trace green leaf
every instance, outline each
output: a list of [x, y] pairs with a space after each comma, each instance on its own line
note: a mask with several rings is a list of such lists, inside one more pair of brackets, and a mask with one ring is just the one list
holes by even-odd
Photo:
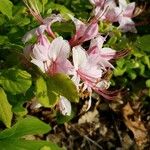
[[133, 70], [129, 70], [128, 73], [129, 78], [133, 79], [132, 80], [136, 79], [137, 76], [135, 71]]
[[49, 147], [49, 150], [62, 150], [64, 149], [60, 148], [55, 144], [49, 141], [48, 142], [44, 141], [32, 141], [20, 139], [6, 139], [4, 140], [0, 140], [0, 146], [1, 150], [41, 150], [44, 146]]
[[69, 18], [68, 14], [74, 15], [73, 12], [72, 12], [63, 5], [57, 4], [52, 2], [49, 4], [49, 8], [51, 8], [47, 11], [47, 15], [48, 14], [53, 10], [59, 11], [60, 13], [65, 19], [70, 20], [70, 16]]
[[28, 117], [24, 119], [19, 120], [12, 128], [4, 130], [5, 131], [0, 132], [0, 140], [2, 140], [6, 138], [19, 138], [26, 135], [42, 134], [46, 133], [51, 130], [51, 127], [49, 125], [34, 117], [28, 116], [30, 117]]
[[51, 150], [51, 148], [47, 146], [45, 146], [40, 149], [41, 150]]
[[72, 109], [71, 114], [70, 116], [65, 115], [65, 116], [58, 112], [57, 115], [57, 123], [60, 124], [64, 124], [65, 122], [69, 122], [70, 120], [74, 118], [75, 115], [75, 111], [73, 110]]
[[114, 71], [114, 76], [121, 76], [125, 73], [126, 69], [127, 68], [121, 68], [117, 67]]
[[16, 15], [13, 19], [13, 20], [15, 24], [16, 25], [22, 27], [29, 24], [30, 23], [30, 19], [22, 15]]
[[57, 74], [53, 76], [52, 76], [48, 79], [47, 84], [48, 90], [53, 91], [51, 92], [58, 93], [60, 95], [61, 95], [65, 97], [72, 102], [77, 102], [79, 101], [79, 97], [77, 89], [75, 85], [71, 79], [67, 76], [63, 74], [59, 74], [61, 73]]
[[145, 35], [143, 36], [138, 38], [137, 41], [137, 46], [142, 50], [148, 52], [150, 52], [150, 35]]
[[20, 139], [22, 136], [36, 134], [42, 134], [46, 133], [51, 130], [51, 127], [49, 125], [34, 117], [28, 116], [27, 118], [19, 120], [12, 128], [4, 130], [5, 131], [0, 132], [0, 146], [1, 150], [34, 150], [39, 150], [45, 146], [45, 147], [49, 147], [50, 150], [62, 150], [58, 146], [49, 141], [48, 142], [44, 141], [31, 141]]
[[59, 99], [59, 95], [56, 93], [52, 91], [48, 90], [48, 92], [49, 102], [50, 106], [54, 106], [56, 104]]
[[12, 18], [12, 11], [13, 3], [9, 0], [0, 0], [0, 10], [2, 13], [2, 14], [6, 15], [9, 19]]
[[6, 126], [7, 127], [9, 128], [11, 125], [12, 116], [13, 116], [11, 109], [11, 105], [9, 103], [7, 99], [7, 97], [3, 89], [1, 87], [0, 90], [0, 119]]
[[15, 95], [16, 94], [23, 93], [27, 91], [30, 87], [32, 83], [31, 80], [31, 75], [27, 72], [23, 70], [14, 68], [11, 68], [7, 70], [3, 70], [1, 75], [0, 78], [0, 83], [6, 91], [10, 92]]
[[9, 40], [7, 36], [1, 36], [0, 34], [0, 45], [5, 44], [9, 41]]
[[28, 100], [28, 97], [25, 95], [20, 94], [18, 95], [13, 95], [9, 93], [7, 93], [7, 97], [9, 101], [12, 106], [12, 110], [15, 115], [19, 116], [23, 116], [27, 114], [27, 110], [24, 106], [23, 108], [23, 104]]
[[146, 87], [150, 88], [150, 79], [149, 79], [147, 80], [146, 81]]
[[47, 90], [47, 86], [46, 81], [42, 78], [44, 77], [39, 77], [36, 81], [36, 95], [37, 99], [39, 102], [40, 103], [44, 106], [46, 107], [50, 107], [56, 104], [58, 98], [56, 94], [52, 92]]
[[4, 24], [6, 20], [5, 16], [2, 14], [0, 14], [0, 26]]
[[43, 5], [47, 4], [48, 2], [48, 0], [41, 0]]

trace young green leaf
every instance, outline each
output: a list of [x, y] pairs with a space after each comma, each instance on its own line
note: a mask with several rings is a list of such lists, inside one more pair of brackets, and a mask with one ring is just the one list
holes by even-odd
[[0, 0], [0, 10], [2, 13], [2, 14], [6, 15], [9, 19], [12, 18], [12, 11], [13, 3], [9, 0]]
[[53, 91], [55, 93], [59, 93], [57, 94], [61, 95], [65, 97], [72, 102], [77, 102], [79, 101], [79, 97], [77, 89], [75, 85], [71, 79], [67, 76], [63, 74], [59, 74], [61, 73], [57, 74], [53, 76], [52, 76], [47, 80], [47, 84], [48, 90]]
[[47, 13], [48, 13], [53, 10], [59, 11], [60, 13], [65, 19], [70, 20], [70, 16], [69, 18], [68, 14], [74, 15], [73, 12], [72, 12], [68, 9], [66, 9], [68, 8], [63, 5], [57, 4], [52, 2], [49, 4], [49, 8], [50, 8]]
[[12, 128], [4, 130], [5, 131], [0, 132], [0, 140], [8, 138], [19, 138], [26, 135], [42, 134], [46, 133], [51, 130], [51, 127], [49, 125], [34, 117], [28, 116], [30, 117], [28, 117], [24, 119], [19, 120]]
[[47, 86], [46, 82], [43, 77], [39, 77], [36, 81], [36, 96], [39, 103], [46, 107], [51, 107], [55, 105], [57, 101], [59, 96], [57, 95], [59, 94], [54, 93], [54, 92], [47, 88]]
[[10, 69], [2, 71], [2, 73], [0, 77], [0, 83], [6, 91], [10, 92], [15, 95], [16, 94], [23, 93], [27, 91], [30, 87], [32, 82], [31, 81], [31, 75], [27, 72], [23, 70], [15, 68], [10, 68]]
[[150, 35], [145, 35], [143, 36], [138, 38], [136, 43], [139, 48], [144, 51], [149, 52], [150, 50], [150, 42], [149, 44], [150, 39]]
[[49, 99], [47, 95], [47, 86], [45, 80], [44, 81], [43, 77], [39, 77], [36, 81], [36, 95], [37, 99], [39, 102], [40, 103], [44, 106], [47, 107], [49, 107]]
[[147, 80], [146, 81], [146, 87], [150, 88], [150, 79], [149, 79]]
[[47, 141], [32, 141], [20, 139], [6, 139], [4, 140], [0, 140], [0, 146], [1, 150], [42, 150], [42, 149], [44, 146], [48, 148], [50, 149], [48, 150], [63, 150], [63, 149], [58, 147], [57, 145], [49, 141], [45, 142]]
[[7, 127], [9, 128], [11, 125], [12, 116], [13, 116], [11, 109], [11, 105], [9, 103], [7, 99], [7, 97], [3, 89], [1, 87], [0, 90], [0, 119], [6, 126]]
[[60, 124], [64, 124], [65, 122], [69, 122], [70, 120], [74, 118], [75, 114], [75, 111], [73, 109], [70, 116], [65, 115], [67, 116], [65, 116], [58, 112], [57, 115], [57, 123]]

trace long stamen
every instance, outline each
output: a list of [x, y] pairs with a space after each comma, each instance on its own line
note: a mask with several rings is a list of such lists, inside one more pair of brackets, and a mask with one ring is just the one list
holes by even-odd
[[36, 3], [32, 4], [34, 3], [32, 1], [24, 0], [23, 0], [25, 4], [29, 10], [30, 12], [40, 24], [43, 24], [43, 19], [41, 15], [40, 14], [38, 7]]

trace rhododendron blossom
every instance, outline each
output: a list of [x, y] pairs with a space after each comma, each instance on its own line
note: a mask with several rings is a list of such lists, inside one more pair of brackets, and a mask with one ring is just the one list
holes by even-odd
[[66, 97], [61, 96], [59, 101], [58, 106], [60, 111], [63, 115], [67, 115], [70, 116], [71, 114], [71, 105], [70, 101], [65, 98]]
[[122, 32], [128, 32], [128, 31], [136, 33], [137, 32], [135, 26], [135, 25], [131, 18], [133, 18], [133, 14], [135, 7], [135, 2], [134, 2], [127, 4], [127, 1], [125, 0], [120, 0], [118, 1], [119, 7], [117, 5], [115, 1], [116, 0], [89, 0], [90, 2], [94, 7], [93, 13], [96, 19], [99, 20], [105, 20], [109, 21], [113, 23], [114, 22], [119, 22], [119, 30], [120, 28]]
[[74, 36], [73, 36], [69, 42], [72, 47], [78, 45], [82, 44], [82, 43], [91, 39], [95, 37], [98, 33], [98, 26], [97, 22], [91, 22], [87, 24], [86, 24], [70, 15], [69, 15], [74, 23], [76, 28], [76, 32]]
[[99, 35], [99, 37], [98, 35], [95, 39], [91, 40], [91, 43], [88, 51], [87, 51], [90, 56], [94, 58], [95, 62], [97, 62], [101, 67], [102, 68], [105, 70], [106, 67], [113, 68], [114, 68], [110, 62], [108, 61], [114, 58], [116, 54], [116, 51], [111, 49], [112, 48], [102, 48], [103, 44], [105, 40], [105, 38]]
[[60, 22], [62, 21], [62, 17], [59, 13], [58, 15], [53, 14], [53, 15], [44, 19], [42, 19], [42, 25], [41, 25], [38, 27], [34, 29], [33, 29], [25, 34], [22, 40], [25, 44], [27, 42], [34, 36], [41, 36], [45, 31], [53, 38], [55, 38], [55, 36], [51, 29], [51, 25], [56, 22]]
[[107, 20], [111, 22], [115, 22], [116, 20], [116, 16], [115, 12], [116, 4], [114, 0], [90, 0], [90, 2], [94, 7], [93, 13], [96, 19], [99, 20]]
[[74, 74], [72, 79], [78, 88], [79, 87], [83, 84], [83, 88], [82, 91], [86, 90], [86, 88], [89, 92], [90, 97], [89, 98], [89, 104], [87, 109], [89, 109], [91, 104], [91, 100], [92, 92], [93, 89], [102, 89], [100, 90], [107, 89], [109, 87], [107, 81], [102, 79], [103, 71], [99, 66], [97, 62], [96, 60], [95, 62], [95, 56], [94, 58], [89, 55], [88, 54], [81, 46], [78, 46], [74, 47], [72, 51], [73, 51], [73, 58], [74, 70]]
[[47, 73], [52, 75], [56, 73], [64, 73], [69, 74], [71, 70], [72, 66], [70, 62], [67, 58], [69, 57], [70, 50], [70, 46], [68, 42], [61, 37], [59, 37], [55, 39], [50, 43], [44, 44], [39, 43], [34, 45], [33, 48], [31, 48], [29, 52], [28, 48], [26, 53], [26, 49], [24, 50], [26, 54], [27, 53], [30, 53], [31, 58], [31, 62], [38, 66], [43, 72]]
[[[60, 14], [53, 14], [45, 19], [44, 20], [39, 13], [35, 8], [31, 8], [27, 3], [27, 5], [31, 13], [36, 19], [40, 24], [40, 26], [26, 33], [23, 39], [24, 44], [34, 37], [32, 36], [36, 37], [36, 42], [32, 44], [28, 44], [24, 49], [24, 54], [29, 61], [36, 65], [48, 76], [52, 76], [58, 73], [66, 74], [69, 78], [71, 83], [76, 86], [76, 92], [88, 92], [89, 96], [89, 102], [87, 108], [88, 111], [92, 103], [92, 93], [94, 92], [102, 96], [107, 99], [112, 100], [116, 98], [119, 90], [113, 91], [109, 91], [110, 82], [108, 78], [106, 77], [108, 72], [114, 68], [110, 61], [111, 60], [117, 59], [127, 54], [129, 50], [117, 51], [109, 47], [104, 47], [104, 42], [107, 41], [107, 37], [110, 36], [108, 32], [104, 35], [99, 32], [99, 28], [98, 21], [103, 20], [101, 21], [107, 20], [111, 22], [119, 22], [120, 26], [118, 27], [123, 31], [135, 31], [134, 26], [127, 26], [130, 24], [134, 25], [131, 19], [135, 7], [135, 3], [127, 4], [125, 0], [119, 0], [119, 8], [114, 0], [89, 0], [94, 7], [95, 17], [91, 18], [86, 23], [81, 21], [69, 14], [69, 16], [74, 23], [76, 31], [74, 35], [72, 35], [71, 39], [66, 40], [58, 33], [55, 35], [50, 26], [55, 22], [61, 22], [63, 19]], [[61, 113], [64, 115], [71, 115], [71, 104], [69, 100], [64, 97], [59, 93], [58, 95], [60, 99], [57, 104]]]
[[137, 32], [135, 26], [135, 25], [131, 18], [133, 17], [133, 12], [135, 8], [135, 2], [134, 2], [127, 4], [126, 0], [119, 0], [119, 7], [115, 8], [117, 9], [115, 10], [118, 15], [118, 21], [120, 25], [119, 27], [123, 32], [127, 32], [128, 31], [136, 33]]

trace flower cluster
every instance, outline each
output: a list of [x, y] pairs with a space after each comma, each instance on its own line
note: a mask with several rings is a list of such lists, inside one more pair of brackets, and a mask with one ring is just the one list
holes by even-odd
[[127, 1], [125, 0], [118, 0], [118, 7], [117, 5], [115, 1], [116, 0], [90, 0], [90, 3], [94, 6], [93, 15], [94, 15], [96, 20], [104, 20], [114, 23], [112, 22], [117, 22], [119, 23], [119, 27], [118, 27], [122, 32], [126, 32], [130, 31], [131, 32], [136, 33], [137, 31], [135, 27], [135, 25], [131, 18], [135, 17], [134, 16], [135, 2], [134, 2], [127, 4]]
[[[135, 5], [134, 3], [128, 4], [123, 0], [119, 0], [119, 6], [118, 8], [113, 0], [89, 0], [94, 6], [94, 17], [89, 21], [85, 23], [70, 15], [69, 16], [75, 25], [76, 31], [74, 35], [68, 40], [62, 39], [64, 38], [60, 36], [56, 36], [54, 32], [52, 31], [51, 26], [54, 22], [60, 22], [65, 19], [59, 14], [57, 15], [54, 14], [47, 18], [43, 19], [38, 12], [34, 9], [28, 6], [31, 13], [41, 24], [40, 26], [26, 33], [23, 38], [23, 42], [27, 43], [34, 35], [37, 39], [35, 44], [27, 45], [24, 50], [24, 53], [27, 59], [28, 59], [34, 64], [38, 66], [42, 71], [48, 75], [53, 75], [57, 73], [63, 73], [69, 76], [76, 86], [78, 90], [83, 92], [86, 91], [89, 93], [89, 101], [87, 110], [91, 107], [91, 102], [92, 92], [95, 92], [101, 95], [105, 98], [111, 100], [117, 95], [117, 91], [108, 91], [107, 89], [109, 88], [110, 82], [107, 78], [104, 77], [108, 71], [114, 68], [110, 61], [110, 60], [118, 58], [124, 56], [127, 52], [126, 50], [118, 52], [108, 47], [103, 47], [103, 44], [108, 36], [103, 37], [99, 31], [99, 26], [98, 24], [99, 20], [107, 20], [115, 22], [118, 21], [120, 25], [119, 28], [125, 31], [135, 31], [131, 18]], [[59, 108], [63, 115], [70, 115], [71, 111], [71, 105], [69, 101], [64, 97], [60, 95]], [[90, 45], [85, 47], [83, 44], [87, 41]]]

